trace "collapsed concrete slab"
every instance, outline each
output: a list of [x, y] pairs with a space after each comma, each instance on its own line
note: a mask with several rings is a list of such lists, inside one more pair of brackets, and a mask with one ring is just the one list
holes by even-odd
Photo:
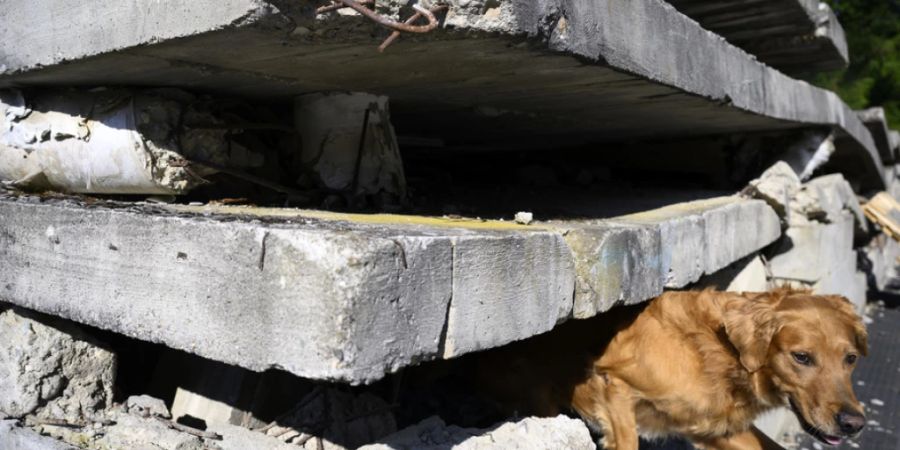
[[711, 2], [702, 0], [669, 0], [679, 11], [699, 22], [701, 26], [722, 36], [731, 43], [754, 55], [761, 61], [788, 74], [803, 74], [840, 69], [849, 64], [848, 47], [844, 31], [830, 7], [825, 3], [818, 0], [768, 0], [749, 2], [742, 0], [732, 0]]
[[589, 317], [620, 302], [632, 303], [658, 296], [664, 286], [680, 287], [770, 243], [781, 233], [776, 214], [761, 201], [729, 197], [692, 203], [652, 213], [590, 223], [549, 223], [524, 226], [509, 222], [447, 219], [407, 216], [341, 214], [287, 209], [173, 205], [161, 207], [115, 203], [82, 204], [71, 200], [41, 201], [34, 197], [2, 197], [0, 207], [0, 299], [12, 303], [255, 370], [277, 367], [308, 378], [369, 382], [418, 361], [456, 356], [544, 333], [570, 317]]
[[[883, 171], [872, 138], [859, 120], [835, 94], [792, 79], [768, 67], [659, 0], [615, 1], [506, 0], [491, 4], [472, 2], [453, 4], [438, 31], [399, 40], [382, 55], [374, 51], [373, 35], [388, 33], [361, 16], [333, 13], [315, 15], [313, 8], [279, 1], [234, 0], [224, 7], [208, 2], [160, 3], [142, 0], [133, 6], [143, 12], [135, 16], [131, 7], [109, 7], [99, 23], [92, 14], [49, 14], [67, 7], [59, 0], [17, 0], [4, 9], [2, 20], [17, 25], [2, 30], [0, 52], [5, 69], [0, 86], [112, 84], [171, 85], [273, 100], [313, 91], [356, 90], [391, 96], [394, 120], [411, 134], [441, 137], [455, 143], [480, 142], [546, 146], [549, 137], [556, 143], [579, 143], [814, 127], [834, 128], [848, 139], [839, 141], [838, 152], [856, 161], [846, 172], [866, 187], [883, 187]], [[407, 2], [382, 1], [378, 11], [399, 16]], [[188, 11], [217, 10], [196, 22], [183, 19]], [[164, 28], [151, 34], [135, 23], [136, 17]]]

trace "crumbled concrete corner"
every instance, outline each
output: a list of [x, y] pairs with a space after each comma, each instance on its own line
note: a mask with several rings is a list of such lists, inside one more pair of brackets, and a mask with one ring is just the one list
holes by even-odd
[[747, 191], [751, 196], [764, 200], [773, 208], [788, 226], [807, 223], [811, 221], [826, 223], [833, 223], [840, 220], [844, 211], [849, 212], [854, 218], [857, 234], [867, 233], [868, 226], [855, 193], [850, 185], [841, 174], [831, 174], [817, 177], [805, 183], [801, 183], [800, 178], [786, 162], [780, 161], [769, 168], [758, 178], [749, 183]]
[[439, 417], [433, 416], [384, 439], [378, 443], [361, 447], [360, 450], [390, 450], [409, 449], [430, 450], [449, 449], [462, 450], [507, 449], [511, 448], [524, 449], [557, 449], [588, 450], [597, 449], [586, 426], [579, 420], [561, 415], [554, 418], [542, 418], [530, 417], [514, 422], [509, 422], [487, 429], [462, 428], [452, 425], [446, 425]]
[[765, 171], [760, 177], [750, 182], [749, 187], [751, 195], [767, 202], [781, 217], [785, 217], [790, 208], [791, 199], [795, 196], [800, 189], [801, 185], [800, 179], [791, 167], [786, 163], [782, 161], [778, 162]]
[[78, 420], [84, 417], [91, 417], [108, 407], [112, 403], [116, 361], [115, 355], [98, 343], [87, 337], [75, 325], [65, 324], [16, 309], [8, 309], [0, 313], [0, 358], [0, 412], [10, 417], [22, 417], [26, 415], [34, 415], [38, 417], [68, 420]]

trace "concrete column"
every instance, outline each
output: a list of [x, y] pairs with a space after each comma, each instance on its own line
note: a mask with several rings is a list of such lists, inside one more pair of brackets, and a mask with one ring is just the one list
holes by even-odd
[[312, 177], [318, 186], [327, 190], [355, 196], [376, 196], [402, 202], [406, 194], [406, 181], [395, 134], [390, 122], [387, 97], [355, 92], [317, 93], [297, 97], [295, 104], [295, 126], [301, 137], [301, 165], [306, 174]]

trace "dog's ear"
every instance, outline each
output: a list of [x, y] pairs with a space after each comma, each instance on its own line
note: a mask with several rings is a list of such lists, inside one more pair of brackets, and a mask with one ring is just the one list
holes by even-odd
[[776, 315], [774, 305], [781, 297], [777, 294], [764, 294], [751, 298], [739, 296], [726, 304], [723, 315], [724, 328], [729, 341], [737, 349], [741, 363], [750, 373], [755, 372], [762, 367], [766, 359], [771, 342], [780, 327]]
[[852, 330], [854, 335], [855, 343], [857, 350], [865, 356], [868, 356], [868, 337], [866, 328], [860, 317], [857, 313], [854, 305], [848, 298], [841, 296], [823, 296], [830, 304], [842, 314], [843, 320]]

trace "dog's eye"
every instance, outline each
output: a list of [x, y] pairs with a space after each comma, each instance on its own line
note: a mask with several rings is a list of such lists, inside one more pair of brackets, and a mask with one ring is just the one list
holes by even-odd
[[792, 352], [792, 356], [797, 363], [803, 365], [812, 365], [812, 360], [811, 356], [807, 353], [803, 352]]
[[855, 354], [849, 354], [845, 357], [845, 361], [847, 365], [851, 365], [855, 364], [858, 358], [859, 357]]

